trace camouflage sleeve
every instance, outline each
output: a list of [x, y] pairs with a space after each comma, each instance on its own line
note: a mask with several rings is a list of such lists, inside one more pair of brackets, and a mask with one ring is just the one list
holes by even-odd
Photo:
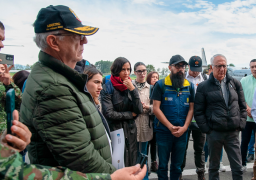
[[13, 88], [15, 91], [15, 109], [19, 110], [20, 108], [22, 97], [22, 93], [18, 86], [16, 85], [12, 82], [11, 83], [11, 84], [6, 86], [6, 85], [1, 84], [0, 87], [0, 93], [1, 91], [0, 99], [2, 107], [6, 106], [5, 105], [5, 99], [6, 93], [9, 89]]
[[21, 103], [22, 98], [22, 94], [20, 89], [12, 82], [11, 83], [11, 84], [7, 86], [0, 82], [0, 132], [1, 132], [6, 129], [6, 116], [5, 109], [6, 93], [9, 89], [14, 88], [15, 92], [15, 109], [19, 111]]
[[15, 151], [8, 148], [0, 144], [0, 179], [10, 179], [14, 180], [25, 179], [35, 179], [58, 180], [111, 180], [111, 178], [109, 174], [92, 173], [85, 174], [77, 171], [73, 171], [67, 168], [61, 167], [51, 167], [39, 165], [35, 165], [23, 163], [21, 155]]

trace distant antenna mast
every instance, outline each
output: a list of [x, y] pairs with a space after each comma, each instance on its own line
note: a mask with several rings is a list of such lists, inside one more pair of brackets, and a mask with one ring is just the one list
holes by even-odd
[[205, 52], [203, 47], [202, 49], [202, 66], [207, 66], [207, 62]]

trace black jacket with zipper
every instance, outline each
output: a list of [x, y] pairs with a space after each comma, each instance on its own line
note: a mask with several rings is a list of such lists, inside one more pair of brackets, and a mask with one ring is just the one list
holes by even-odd
[[245, 126], [247, 114], [246, 109], [246, 105], [243, 90], [240, 82], [232, 77], [227, 73], [226, 76], [226, 84], [229, 95], [228, 108], [223, 97], [221, 87], [215, 80], [213, 73], [211, 73], [209, 79], [199, 84], [196, 95], [195, 99], [194, 112], [194, 116], [197, 123], [200, 129], [203, 133], [207, 133], [209, 134], [212, 130], [225, 132], [226, 131], [243, 130]]
[[143, 107], [139, 95], [137, 87], [132, 91], [128, 90], [128, 89], [122, 92], [114, 88], [110, 80], [107, 83], [103, 85], [103, 89], [101, 92], [101, 96], [102, 110], [103, 114], [107, 120], [110, 128], [110, 131], [114, 131], [123, 128], [125, 137], [125, 155], [124, 159], [126, 167], [135, 165], [137, 158], [137, 130], [135, 122], [135, 118], [133, 117], [132, 112], [138, 115], [143, 112]]

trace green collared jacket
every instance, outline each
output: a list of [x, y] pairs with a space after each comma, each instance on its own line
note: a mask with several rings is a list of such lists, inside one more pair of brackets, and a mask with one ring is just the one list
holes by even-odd
[[113, 173], [115, 169], [112, 163], [109, 141], [103, 124], [100, 116], [89, 93], [84, 91], [84, 89], [87, 79], [87, 75], [80, 74], [63, 63], [46, 53], [41, 51], [39, 54], [39, 61], [34, 66], [27, 80], [20, 111], [20, 120], [28, 127], [32, 134], [31, 142], [27, 147], [31, 164], [38, 164], [50, 166], [63, 166], [73, 170], [88, 173]]

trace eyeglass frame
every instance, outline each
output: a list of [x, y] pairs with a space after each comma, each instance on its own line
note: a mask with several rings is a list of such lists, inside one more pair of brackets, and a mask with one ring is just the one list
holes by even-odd
[[[228, 65], [212, 65], [214, 66], [218, 69], [221, 69], [222, 66], [225, 70], [226, 69], [228, 68]], [[225, 66], [225, 67], [224, 68], [224, 66]]]
[[83, 41], [86, 36], [84, 35], [77, 34], [73, 33], [74, 34], [68, 33], [57, 33], [59, 34], [54, 34], [52, 35], [59, 36], [72, 36], [76, 35], [80, 36], [80, 40]]
[[[182, 65], [178, 64], [171, 64], [172, 67], [173, 65], [176, 69], [185, 69], [187, 65], [185, 64]], [[178, 65], [178, 68], [177, 67]]]
[[143, 73], [144, 74], [146, 74], [147, 70], [148, 69], [144, 69], [143, 71], [140, 70], [134, 71], [139, 74], [139, 75]]

